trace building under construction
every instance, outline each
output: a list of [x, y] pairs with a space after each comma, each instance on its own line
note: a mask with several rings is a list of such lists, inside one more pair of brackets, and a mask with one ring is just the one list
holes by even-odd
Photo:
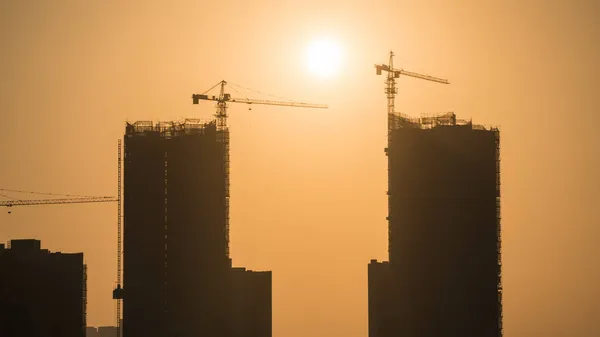
[[394, 114], [389, 114], [388, 147], [386, 151], [388, 157], [389, 239], [389, 262], [370, 261], [369, 269], [369, 337], [403, 336], [408, 337], [440, 336], [451, 337], [465, 336], [498, 337], [502, 335], [501, 231], [500, 222], [500, 179], [499, 130], [476, 125], [468, 121], [457, 120], [454, 112], [442, 115], [421, 117], [414, 119]]
[[[127, 124], [125, 136], [124, 184], [124, 337], [151, 336], [233, 336], [231, 327], [232, 279], [231, 262], [229, 258], [229, 138], [227, 128], [219, 127], [215, 121], [207, 122], [189, 119], [182, 122], [138, 122]], [[270, 284], [269, 280], [269, 311], [270, 316]]]
[[86, 268], [83, 257], [83, 253], [67, 254], [58, 252], [52, 253], [46, 249], [42, 249], [40, 240], [26, 239], [28, 240], [11, 240], [8, 248], [0, 244], [0, 336], [37, 337], [41, 336], [54, 337], [86, 337]]

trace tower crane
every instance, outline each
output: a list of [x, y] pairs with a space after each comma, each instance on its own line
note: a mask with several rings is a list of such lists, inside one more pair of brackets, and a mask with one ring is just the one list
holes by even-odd
[[401, 69], [397, 69], [393, 68], [393, 59], [394, 53], [390, 50], [389, 59], [389, 64], [387, 65], [383, 64], [375, 65], [377, 75], [381, 75], [383, 70], [387, 72], [386, 86], [385, 93], [387, 94], [388, 106], [388, 131], [390, 125], [391, 119], [395, 111], [395, 96], [398, 92], [395, 79], [400, 77], [402, 75], [429, 81], [445, 84], [449, 84], [449, 80], [408, 71]]
[[[327, 108], [327, 105], [321, 104], [313, 104], [301, 102], [286, 101], [264, 100], [245, 98], [232, 98], [230, 94], [225, 92], [225, 86], [228, 84], [224, 79], [202, 94], [192, 94], [193, 104], [198, 104], [200, 100], [208, 100], [217, 102], [217, 111], [215, 115], [217, 122], [217, 130], [223, 130], [227, 128], [227, 102], [238, 103], [270, 105], [312, 108], [319, 108], [323, 109]], [[220, 85], [220, 91], [219, 96], [210, 96], [205, 93], [210, 91]]]
[[[117, 201], [117, 198], [105, 196], [96, 197], [92, 196], [81, 196], [77, 197], [65, 198], [41, 199], [24, 199], [2, 200], [0, 202], [0, 207], [5, 207], [9, 208], [8, 214], [12, 213], [11, 212], [10, 208], [17, 206], [47, 205], [68, 204], [94, 203], [107, 202], [113, 202]], [[32, 192], [16, 191], [33, 194], [50, 194], [48, 193], [40, 193]], [[14, 191], [16, 190], [12, 190], [0, 189], [0, 191]]]

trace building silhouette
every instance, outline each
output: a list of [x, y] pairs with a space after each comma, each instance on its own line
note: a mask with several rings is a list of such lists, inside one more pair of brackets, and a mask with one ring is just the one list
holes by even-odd
[[0, 245], [0, 336], [13, 337], [85, 337], [86, 331], [86, 268], [83, 258], [83, 253], [67, 254], [58, 252], [52, 253], [46, 249], [41, 249], [41, 241], [32, 239], [11, 240], [8, 248], [4, 245]]
[[[238, 302], [230, 294], [244, 292], [231, 288], [242, 283], [233, 281], [237, 274], [232, 270], [229, 255], [229, 138], [227, 129], [219, 130], [215, 122], [203, 122], [189, 119], [181, 122], [138, 122], [127, 124], [125, 136], [124, 183], [124, 321], [123, 337], [146, 336], [233, 336], [232, 321], [233, 304]], [[268, 299], [269, 310], [260, 311], [269, 315], [261, 319], [270, 321], [270, 276], [268, 272], [268, 292], [262, 292]]]
[[369, 318], [369, 337], [401, 336], [406, 337], [456, 337], [461, 336], [498, 337], [502, 335], [502, 314], [499, 133], [497, 129], [474, 125], [469, 121], [459, 121], [452, 112], [444, 115], [428, 116], [416, 119], [395, 115], [389, 115], [388, 147], [386, 151], [388, 157], [389, 237], [389, 262], [371, 261], [368, 268]]
[[257, 272], [240, 268], [232, 268], [230, 279], [231, 284], [230, 303], [231, 316], [230, 325], [232, 336], [241, 337], [268, 336], [272, 336], [272, 297], [271, 293], [272, 285], [272, 277], [271, 272]]

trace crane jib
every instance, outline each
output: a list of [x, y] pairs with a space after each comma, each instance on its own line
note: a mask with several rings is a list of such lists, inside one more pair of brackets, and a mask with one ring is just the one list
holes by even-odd
[[68, 204], [95, 203], [106, 202], [114, 202], [118, 199], [111, 197], [84, 197], [82, 198], [70, 198], [48, 199], [28, 199], [12, 200], [0, 201], [0, 207], [28, 206], [33, 205], [45, 205]]

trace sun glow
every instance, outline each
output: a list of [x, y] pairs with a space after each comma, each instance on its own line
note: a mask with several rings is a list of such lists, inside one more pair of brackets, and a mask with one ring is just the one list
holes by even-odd
[[307, 53], [307, 64], [310, 71], [314, 74], [320, 77], [331, 77], [339, 72], [341, 65], [341, 48], [334, 42], [327, 39], [320, 39], [312, 42], [308, 48]]

